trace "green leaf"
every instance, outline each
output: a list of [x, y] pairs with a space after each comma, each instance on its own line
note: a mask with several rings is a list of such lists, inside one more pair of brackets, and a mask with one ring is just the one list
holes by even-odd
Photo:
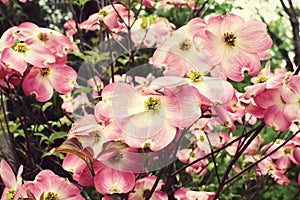
[[88, 87], [80, 86], [80, 88], [74, 90], [73, 95], [73, 96], [80, 93], [87, 93], [88, 94], [92, 92], [92, 88], [90, 87]]
[[43, 153], [41, 157], [42, 158], [49, 156], [55, 156], [61, 159], [62, 161], [65, 157], [66, 156], [62, 153], [58, 152], [54, 152], [54, 149], [53, 149], [48, 152]]
[[84, 6], [86, 3], [90, 1], [91, 0], [74, 0], [71, 2], [75, 5], [80, 6]]
[[44, 111], [49, 107], [53, 105], [53, 103], [51, 102], [46, 102], [42, 107], [42, 112], [46, 112]]
[[62, 139], [66, 137], [67, 136], [67, 132], [60, 131], [62, 132], [56, 132], [50, 135], [49, 140], [50, 143], [52, 143], [56, 140], [58, 139]]
[[39, 143], [40, 145], [44, 142], [42, 141], [46, 141], [47, 145], [49, 141], [49, 139], [45, 134], [41, 133], [34, 133], [34, 136], [41, 137]]
[[75, 55], [76, 56], [84, 60], [86, 60], [86, 57], [83, 53], [79, 52], [70, 52], [69, 54]]

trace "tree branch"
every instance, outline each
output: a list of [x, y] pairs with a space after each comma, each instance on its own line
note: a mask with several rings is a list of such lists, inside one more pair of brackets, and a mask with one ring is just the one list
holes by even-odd
[[294, 62], [296, 66], [300, 64], [300, 43], [299, 26], [299, 22], [297, 13], [293, 5], [292, 0], [288, 0], [289, 7], [282, 1], [284, 0], [280, 0], [284, 10], [289, 17], [290, 22], [292, 27], [293, 38], [294, 50], [295, 55]]

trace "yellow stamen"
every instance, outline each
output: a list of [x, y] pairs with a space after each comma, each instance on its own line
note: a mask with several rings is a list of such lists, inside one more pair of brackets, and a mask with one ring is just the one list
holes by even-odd
[[160, 106], [161, 102], [159, 97], [150, 97], [144, 102], [144, 106], [146, 110], [146, 111], [153, 112], [156, 110], [158, 110], [159, 106]]
[[13, 48], [13, 50], [18, 51], [16, 52], [24, 53], [29, 50], [28, 45], [26, 43], [20, 42], [16, 44]]
[[263, 83], [267, 81], [269, 79], [265, 76], [259, 76], [256, 81], [256, 83]]
[[202, 73], [200, 72], [196, 72], [198, 71], [190, 70], [192, 71], [188, 72], [187, 77], [189, 78], [194, 82], [199, 82], [203, 81]]

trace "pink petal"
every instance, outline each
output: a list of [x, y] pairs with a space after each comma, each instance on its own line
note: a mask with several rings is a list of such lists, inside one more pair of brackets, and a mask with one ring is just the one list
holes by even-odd
[[9, 48], [5, 48], [3, 51], [1, 56], [1, 60], [5, 63], [7, 67], [15, 70], [23, 74], [23, 73], [27, 68], [27, 64], [24, 59], [25, 58], [21, 56], [16, 52], [13, 49]]
[[272, 40], [266, 31], [267, 27], [265, 23], [257, 21], [248, 21], [250, 22], [245, 22], [236, 32], [238, 43], [237, 41], [237, 45], [245, 51], [253, 53], [258, 53], [259, 55], [262, 51], [262, 53], [267, 50], [272, 46]]
[[300, 163], [300, 147], [294, 147], [293, 153], [292, 156], [293, 159], [292, 159], [294, 163], [299, 165]]
[[283, 103], [281, 99], [281, 97], [279, 91], [276, 89], [267, 89], [269, 90], [265, 90], [259, 94], [255, 97], [254, 98], [256, 104], [262, 108], [266, 109], [267, 108], [271, 106], [276, 104], [277, 105], [282, 105]]
[[152, 137], [160, 133], [167, 126], [168, 122], [157, 112], [152, 113], [145, 111], [145, 112], [135, 115], [132, 116], [127, 119], [125, 119], [124, 125], [121, 125], [120, 127], [123, 133], [123, 134], [127, 135], [131, 137], [139, 138], [143, 138], [143, 139]]
[[279, 107], [277, 106], [279, 105], [273, 105], [269, 107], [268, 107], [265, 112], [265, 119], [264, 119], [266, 124], [271, 127], [278, 131], [284, 131], [288, 129], [291, 124], [291, 123], [286, 120], [283, 114], [283, 109]]
[[47, 101], [52, 97], [53, 93], [53, 89], [51, 84], [48, 78], [41, 75], [40, 74], [39, 68], [35, 67], [34, 66], [31, 70], [25, 77], [22, 84], [22, 87], [24, 91], [25, 95], [29, 96], [30, 95], [34, 94], [37, 101], [43, 102]]
[[42, 67], [48, 67], [46, 66], [50, 63], [54, 63], [55, 61], [55, 57], [50, 51], [50, 50], [44, 47], [39, 44], [35, 43], [31, 40], [27, 40], [26, 42], [28, 45], [29, 50], [24, 53], [24, 55], [25, 61], [35, 66]]
[[136, 90], [131, 86], [127, 84], [123, 83], [117, 83], [113, 89], [112, 98], [112, 117], [115, 118], [123, 118], [131, 116], [131, 115], [140, 113], [145, 111], [144, 104], [144, 100], [146, 100], [146, 97], [144, 97]]
[[[238, 52], [235, 56], [231, 56], [228, 58], [228, 62], [222, 62], [221, 64], [221, 68], [225, 75], [232, 80], [238, 82], [244, 79], [244, 72], [247, 71], [247, 72], [250, 76], [254, 76], [255, 75], [259, 72], [260, 68], [260, 58], [255, 54], [249, 54], [239, 49], [238, 48], [239, 54]], [[226, 59], [223, 60], [226, 61]]]
[[95, 185], [97, 191], [102, 194], [124, 193], [126, 193], [132, 190], [135, 184], [135, 177], [133, 173], [123, 172], [119, 171], [109, 168], [106, 167], [96, 174], [94, 181], [94, 185]]
[[285, 155], [281, 157], [276, 161], [277, 168], [283, 170], [285, 170], [289, 168], [290, 166], [290, 158], [287, 156]]
[[[190, 126], [197, 120], [198, 120], [201, 115], [201, 111], [200, 107], [201, 103], [200, 96], [199, 92], [193, 87], [187, 85], [180, 88], [179, 92], [175, 93], [175, 97], [169, 97], [173, 99], [170, 101], [167, 101], [171, 99], [167, 99], [165, 106], [162, 102], [162, 106], [171, 107], [179, 107], [175, 111], [165, 116], [172, 125], [179, 128], [185, 128]], [[179, 103], [180, 104], [176, 105], [177, 102], [174, 103], [173, 98], [177, 98]], [[168, 108], [166, 109], [170, 110], [172, 109]]]
[[128, 145], [135, 148], [144, 148], [144, 146], [145, 142], [150, 143], [150, 147], [149, 148], [154, 151], [157, 151], [162, 149], [172, 142], [175, 137], [176, 133], [176, 128], [173, 127], [168, 124], [164, 124], [166, 125], [162, 129], [151, 137], [147, 137], [143, 136], [144, 135], [140, 133], [141, 135], [140, 137], [136, 137], [132, 135], [128, 135], [124, 134], [123, 137], [123, 138]]
[[77, 75], [76, 71], [72, 68], [68, 66], [64, 65], [64, 66], [57, 65], [59, 66], [51, 66], [50, 68], [51, 72], [49, 76], [48, 77], [54, 89], [58, 92], [62, 94], [65, 94], [72, 91], [74, 87], [76, 81]]
[[10, 166], [4, 159], [2, 159], [0, 165], [0, 175], [2, 179], [3, 182], [7, 188], [12, 189], [10, 188], [16, 189], [17, 187], [17, 181], [15, 175]]

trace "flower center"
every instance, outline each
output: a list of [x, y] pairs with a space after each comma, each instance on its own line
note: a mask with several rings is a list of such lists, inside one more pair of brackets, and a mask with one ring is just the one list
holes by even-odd
[[179, 46], [180, 50], [185, 51], [187, 51], [192, 48], [192, 42], [188, 39], [186, 39], [182, 41], [179, 43]]
[[9, 189], [5, 194], [6, 194], [7, 200], [12, 200], [14, 197], [16, 192], [17, 191], [13, 189]]
[[48, 76], [50, 73], [50, 69], [48, 68], [40, 68], [39, 70], [41, 75], [44, 76]]
[[269, 79], [265, 76], [259, 76], [256, 81], [256, 83], [263, 83], [267, 81]]
[[159, 106], [160, 106], [161, 102], [159, 97], [150, 97], [144, 102], [144, 106], [146, 110], [146, 111], [153, 112], [156, 110], [158, 110]]
[[100, 10], [98, 14], [99, 14], [99, 15], [104, 17], [108, 15], [108, 12], [105, 10]]
[[153, 144], [151, 141], [147, 141], [142, 144], [142, 148], [150, 148], [154, 145]]
[[230, 33], [224, 33], [223, 37], [223, 41], [226, 43], [227, 43], [228, 46], [233, 47], [235, 46], [236, 41], [236, 37], [232, 32]]
[[275, 169], [276, 168], [272, 165], [269, 165], [268, 168], [270, 171], [274, 171]]
[[196, 153], [194, 152], [190, 152], [189, 156], [192, 158], [194, 158], [196, 155]]
[[13, 50], [18, 51], [16, 52], [25, 53], [28, 49], [29, 51], [28, 45], [27, 44], [23, 42], [20, 42], [16, 44], [13, 48]]
[[145, 189], [143, 192], [143, 198], [146, 199], [149, 195], [151, 191], [149, 189]]
[[289, 147], [285, 147], [283, 151], [284, 151], [285, 154], [290, 154], [291, 152], [291, 148]]
[[280, 144], [281, 140], [282, 139], [276, 139], [275, 142], [276, 144]]
[[49, 192], [43, 195], [43, 200], [58, 200], [58, 198], [57, 194], [56, 194], [52, 192]]
[[103, 133], [99, 130], [98, 130], [91, 132], [92, 137], [93, 136], [96, 143], [100, 141], [101, 141], [101, 133]]
[[39, 33], [37, 37], [38, 37], [38, 39], [44, 42], [48, 41], [49, 39], [47, 34], [45, 33]]
[[190, 70], [192, 71], [188, 72], [187, 77], [189, 78], [194, 82], [199, 82], [203, 81], [202, 74], [201, 72], [196, 72], [198, 71]]
[[202, 143], [205, 139], [205, 136], [204, 135], [200, 135], [199, 138], [199, 139]]
[[141, 17], [142, 21], [141, 25], [140, 25], [142, 29], [146, 29], [148, 25], [148, 21], [146, 17], [144, 16]]
[[112, 195], [113, 193], [117, 193], [120, 194], [121, 192], [120, 188], [119, 188], [116, 186], [112, 188], [111, 191]]

